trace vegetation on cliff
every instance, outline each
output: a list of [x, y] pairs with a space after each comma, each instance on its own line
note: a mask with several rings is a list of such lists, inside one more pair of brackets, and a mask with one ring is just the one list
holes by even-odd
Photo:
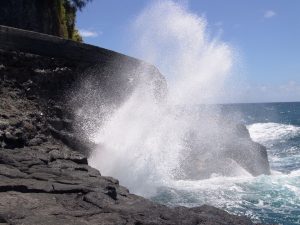
[[82, 10], [85, 6], [90, 0], [13, 0], [9, 1], [0, 1], [0, 24], [28, 30], [31, 30], [61, 37], [77, 41], [82, 42], [82, 39], [75, 25], [76, 21], [76, 14], [77, 10]]

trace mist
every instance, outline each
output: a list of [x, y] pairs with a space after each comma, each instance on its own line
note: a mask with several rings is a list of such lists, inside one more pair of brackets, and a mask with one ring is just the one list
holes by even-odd
[[[170, 184], [175, 180], [186, 179], [195, 179], [199, 177], [209, 177], [214, 171], [226, 171], [228, 176], [243, 175], [250, 175], [237, 163], [229, 161], [230, 167], [225, 168], [225, 162], [217, 159], [222, 157], [222, 145], [233, 139], [234, 135], [230, 129], [232, 125], [229, 120], [222, 117], [219, 112], [218, 106], [203, 104], [217, 102], [233, 67], [234, 57], [234, 52], [230, 45], [216, 38], [210, 38], [206, 19], [190, 12], [185, 6], [171, 1], [155, 1], [138, 14], [131, 26], [135, 43], [133, 47], [141, 58], [155, 65], [159, 65], [159, 69], [168, 79], [168, 93], [164, 98], [158, 100], [155, 94], [155, 83], [139, 81], [130, 97], [107, 117], [97, 131], [90, 135], [98, 146], [89, 159], [90, 164], [100, 170], [103, 174], [116, 177], [133, 192], [147, 196], [153, 195], [158, 187]], [[216, 167], [205, 168], [204, 160], [210, 160], [212, 156], [216, 159]], [[142, 66], [139, 70], [145, 77], [149, 76]], [[194, 165], [195, 171], [190, 171]]]

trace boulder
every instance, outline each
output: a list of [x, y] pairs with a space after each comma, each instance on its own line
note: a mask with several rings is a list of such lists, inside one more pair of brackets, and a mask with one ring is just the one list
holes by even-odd
[[[256, 176], [264, 174], [269, 176], [270, 172], [270, 169], [266, 147], [253, 141], [250, 136], [248, 129], [244, 125], [240, 124], [237, 125], [231, 122], [216, 121], [216, 124], [208, 126], [196, 124], [194, 128], [187, 136], [185, 142], [185, 152], [182, 161], [182, 178], [187, 179], [207, 179], [214, 175], [227, 176], [236, 176], [251, 175]], [[200, 128], [202, 126], [206, 127], [205, 131]]]

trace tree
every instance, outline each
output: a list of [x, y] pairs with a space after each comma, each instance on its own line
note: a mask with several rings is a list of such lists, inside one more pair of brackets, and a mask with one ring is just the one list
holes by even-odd
[[82, 8], [84, 8], [88, 2], [90, 2], [93, 0], [70, 0], [72, 1], [68, 0], [67, 0], [71, 5], [77, 9], [82, 10]]
[[67, 38], [78, 41], [82, 42], [82, 39], [78, 31], [75, 27], [76, 19], [76, 14], [77, 10], [81, 10], [85, 7], [87, 3], [93, 1], [91, 0], [64, 0], [65, 16], [65, 25], [67, 29]]

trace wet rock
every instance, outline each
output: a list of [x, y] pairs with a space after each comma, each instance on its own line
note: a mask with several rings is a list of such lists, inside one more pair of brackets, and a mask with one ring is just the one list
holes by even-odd
[[9, 125], [13, 127], [19, 128], [22, 124], [22, 121], [17, 118], [11, 118], [9, 122]]
[[225, 156], [229, 157], [234, 160], [246, 170], [254, 176], [258, 176], [263, 174], [268, 175], [270, 174], [270, 169], [266, 147], [265, 147], [258, 143], [254, 142], [250, 139], [238, 139], [235, 141], [228, 145], [228, 149], [224, 152]]
[[111, 186], [107, 186], [106, 189], [107, 190], [106, 194], [112, 198], [112, 199], [117, 200], [117, 192], [115, 187]]
[[24, 147], [25, 145], [26, 140], [22, 137], [22, 132], [16, 131], [18, 132], [14, 134], [16, 135], [11, 134], [10, 132], [6, 132], [4, 135], [3, 139], [5, 144], [5, 148], [7, 148], [11, 149]]
[[219, 124], [215, 128], [211, 128], [209, 135], [207, 135], [205, 130], [198, 131], [197, 125], [186, 138], [186, 152], [182, 164], [183, 173], [177, 177], [183, 179], [206, 179], [216, 175], [223, 176], [251, 175], [258, 176], [263, 174], [268, 175], [270, 174], [270, 169], [267, 152], [266, 148], [260, 144], [252, 141], [248, 130], [244, 125], [240, 124], [230, 123], [222, 121], [217, 121]]
[[237, 137], [242, 138], [248, 138], [248, 139], [250, 138], [250, 134], [249, 131], [245, 125], [241, 124], [237, 124], [234, 130], [235, 134], [236, 132]]
[[77, 163], [83, 164], [87, 164], [87, 157], [82, 154], [77, 152], [66, 150], [63, 151], [59, 150], [54, 150], [50, 152], [49, 153], [51, 162], [52, 161], [59, 159], [63, 159], [70, 160]]
[[7, 165], [3, 164], [0, 164], [0, 175], [11, 178], [26, 178], [27, 176], [28, 175], [22, 172], [17, 168]]
[[37, 137], [32, 139], [28, 142], [29, 147], [30, 146], [37, 146], [43, 143], [43, 140], [40, 138]]
[[59, 131], [63, 130], [65, 128], [65, 124], [63, 120], [59, 119], [52, 119], [48, 120], [49, 124], [55, 129]]
[[9, 122], [7, 121], [1, 120], [0, 118], [0, 130], [4, 130], [9, 126]]
[[61, 140], [61, 141], [75, 150], [79, 152], [81, 152], [86, 155], [89, 155], [93, 148], [94, 149], [96, 145], [88, 140], [86, 140], [83, 136], [82, 139], [79, 139], [76, 134], [68, 132], [69, 131], [61, 130], [61, 131], [56, 129], [51, 126], [48, 127], [48, 128], [51, 134], [56, 138]]
[[107, 195], [103, 195], [103, 193], [94, 192], [90, 192], [90, 193], [85, 194], [83, 198], [83, 201], [90, 203], [90, 204], [94, 205], [99, 208], [104, 208], [110, 205], [111, 204], [115, 204], [114, 199], [110, 197]]

